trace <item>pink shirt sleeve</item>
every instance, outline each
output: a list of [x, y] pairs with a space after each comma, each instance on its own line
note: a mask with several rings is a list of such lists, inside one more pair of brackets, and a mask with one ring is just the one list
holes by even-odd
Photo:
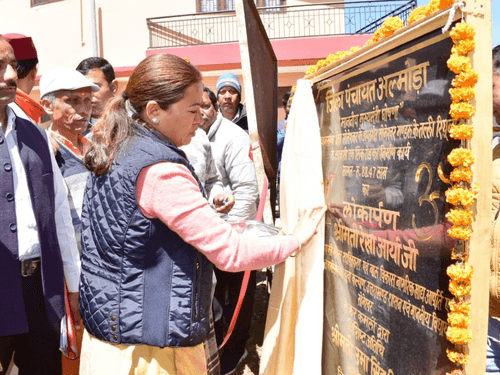
[[186, 242], [193, 246], [201, 252], [219, 269], [231, 272], [259, 269], [283, 262], [289, 255], [298, 249], [298, 240], [292, 236], [281, 236], [258, 238], [239, 234], [215, 213], [201, 193], [195, 180], [187, 168], [180, 164], [164, 162], [155, 164], [143, 169], [139, 175], [137, 182], [137, 197], [139, 206], [146, 217], [159, 219], [175, 232]]

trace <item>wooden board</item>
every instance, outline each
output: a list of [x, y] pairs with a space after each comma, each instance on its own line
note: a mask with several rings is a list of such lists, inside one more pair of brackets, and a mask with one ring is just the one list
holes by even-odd
[[274, 220], [274, 203], [276, 199], [276, 182], [277, 160], [276, 150], [277, 130], [277, 60], [272, 47], [253, 1], [249, 0], [237, 0], [235, 5], [236, 11], [243, 77], [245, 92], [245, 103], [247, 111], [248, 127], [252, 145], [259, 141], [261, 146], [253, 153], [260, 193], [264, 184], [264, 178], [267, 174], [271, 194], [268, 196], [264, 213], [264, 222], [271, 224]]

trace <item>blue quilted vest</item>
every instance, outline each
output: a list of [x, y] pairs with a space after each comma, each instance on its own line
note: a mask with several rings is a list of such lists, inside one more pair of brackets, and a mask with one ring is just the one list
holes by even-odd
[[158, 219], [149, 219], [142, 214], [136, 199], [136, 181], [141, 169], [156, 163], [166, 161], [183, 164], [196, 176], [185, 156], [177, 147], [165, 143], [148, 131], [141, 131], [116, 157], [112, 167], [108, 173], [98, 177], [92, 175], [87, 184], [82, 213], [82, 271], [80, 285], [80, 308], [85, 328], [96, 338], [115, 344], [145, 344], [161, 347], [181, 347], [197, 345], [205, 340], [209, 327], [209, 312], [211, 304], [212, 264], [198, 251], [183, 240]]

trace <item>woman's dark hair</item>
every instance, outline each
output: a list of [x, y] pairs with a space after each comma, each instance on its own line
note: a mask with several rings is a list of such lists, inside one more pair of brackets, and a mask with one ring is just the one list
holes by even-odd
[[[143, 111], [149, 101], [156, 101], [162, 110], [166, 110], [173, 104], [181, 100], [184, 96], [186, 89], [193, 84], [201, 82], [202, 77], [198, 69], [180, 57], [168, 54], [155, 54], [144, 59], [134, 70], [122, 95], [116, 97], [108, 103], [100, 120], [93, 128], [92, 144], [84, 157], [85, 166], [97, 175], [106, 174], [110, 169], [117, 151], [122, 147], [124, 147], [136, 132], [138, 123], [144, 125], [145, 121], [141, 117]], [[130, 117], [128, 113], [133, 113]]]

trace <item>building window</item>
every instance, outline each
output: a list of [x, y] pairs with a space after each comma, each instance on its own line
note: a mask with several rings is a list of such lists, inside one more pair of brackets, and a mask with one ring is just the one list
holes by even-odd
[[61, 1], [63, 0], [31, 0], [31, 7], [38, 6], [38, 5], [42, 5], [55, 2]]
[[[198, 8], [200, 12], [211, 12], [227, 10], [234, 10], [235, 6], [235, 0], [198, 0]], [[255, 4], [259, 7], [270, 7], [282, 5], [286, 5], [286, 0], [254, 0]], [[43, 0], [37, 0], [39, 1], [43, 1]], [[36, 0], [32, 0], [33, 1], [38, 1]], [[55, 0], [48, 0], [53, 1]], [[57, 0], [55, 1], [61, 1]]]

